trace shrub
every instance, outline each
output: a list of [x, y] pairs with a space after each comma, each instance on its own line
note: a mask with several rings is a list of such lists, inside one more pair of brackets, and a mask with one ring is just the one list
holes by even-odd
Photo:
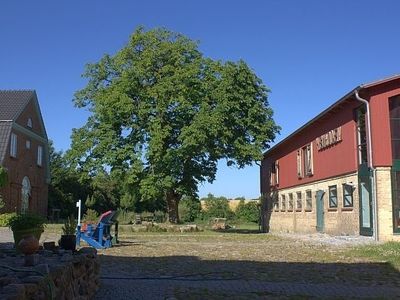
[[36, 228], [43, 230], [44, 230], [46, 220], [41, 216], [36, 214], [30, 213], [26, 214], [16, 214], [9, 219], [8, 224], [8, 225], [12, 231], [22, 230]]
[[158, 223], [162, 223], [166, 222], [167, 218], [167, 216], [165, 212], [162, 211], [158, 211], [158, 210], [154, 212], [154, 221]]
[[199, 217], [201, 209], [201, 205], [199, 200], [191, 197], [183, 197], [179, 204], [179, 212], [180, 220], [183, 222], [192, 222]]
[[120, 225], [126, 225], [134, 223], [136, 218], [136, 213], [131, 211], [128, 211], [124, 209], [118, 209], [118, 215], [117, 219]]
[[72, 217], [68, 217], [68, 218], [64, 224], [62, 228], [63, 234], [66, 235], [74, 235], [76, 233], [77, 221]]
[[17, 215], [15, 214], [17, 213], [3, 213], [5, 214], [0, 214], [0, 227], [5, 227], [9, 226], [9, 222], [12, 217]]
[[98, 220], [99, 216], [97, 212], [95, 210], [91, 209], [87, 209], [86, 213], [83, 217], [83, 221], [89, 223], [96, 223]]
[[259, 221], [260, 214], [259, 205], [258, 201], [252, 201], [247, 203], [243, 200], [242, 199], [236, 209], [236, 217], [242, 221], [258, 223]]
[[229, 220], [231, 220], [235, 218], [235, 213], [230, 209], [228, 200], [224, 197], [215, 197], [211, 194], [209, 194], [207, 198], [204, 198], [205, 202], [205, 209], [204, 216], [207, 218], [225, 218]]

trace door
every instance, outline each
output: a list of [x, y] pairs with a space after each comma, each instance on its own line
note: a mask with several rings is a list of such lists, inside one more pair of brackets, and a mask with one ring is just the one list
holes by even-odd
[[359, 182], [359, 204], [360, 210], [359, 214], [360, 224], [360, 235], [371, 236], [373, 235], [373, 224], [372, 219], [373, 215], [372, 204], [371, 183], [370, 172], [367, 166], [364, 164], [360, 165], [358, 178]]
[[323, 232], [324, 230], [324, 198], [325, 192], [322, 190], [318, 190], [316, 193], [315, 198], [316, 196], [316, 217], [317, 221], [316, 228], [318, 232]]

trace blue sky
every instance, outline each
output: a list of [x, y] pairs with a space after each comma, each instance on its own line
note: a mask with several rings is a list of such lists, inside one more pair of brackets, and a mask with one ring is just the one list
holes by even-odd
[[[127, 42], [129, 36], [137, 26], [142, 25], [146, 28], [165, 27], [199, 41], [203, 55], [216, 59], [236, 61], [243, 58], [271, 90], [269, 101], [275, 113], [275, 120], [282, 128], [281, 134], [276, 141], [282, 139], [359, 84], [400, 73], [400, 28], [399, 21], [400, 1], [338, 0], [321, 1], [317, 0], [213, 1], [173, 1], [106, 1], [102, 0], [38, 1], [3, 0], [0, 5], [0, 89], [33, 89], [37, 91], [48, 134], [59, 151], [69, 149], [71, 130], [84, 124], [87, 116], [85, 111], [74, 108], [72, 103], [73, 93], [85, 85], [85, 81], [80, 77], [87, 62], [96, 62], [105, 53], [113, 54]], [[259, 196], [259, 168], [255, 166], [240, 170], [226, 167], [221, 162], [215, 183], [199, 187], [201, 197], [209, 192], [230, 197], [243, 196], [253, 198]]]

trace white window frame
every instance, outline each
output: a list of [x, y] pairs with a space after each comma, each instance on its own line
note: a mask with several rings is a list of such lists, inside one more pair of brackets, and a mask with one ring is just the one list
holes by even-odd
[[286, 211], [286, 197], [285, 195], [281, 195], [281, 206], [280, 204], [281, 211]]
[[38, 166], [42, 166], [43, 162], [43, 146], [39, 145], [37, 149], [37, 164]]
[[312, 143], [309, 144], [303, 148], [304, 156], [304, 172], [306, 176], [310, 176], [313, 175], [313, 150]]
[[17, 135], [15, 133], [11, 133], [10, 142], [10, 156], [16, 158], [17, 156], [17, 144], [18, 146]]
[[297, 152], [297, 174], [298, 178], [302, 178], [303, 177], [302, 166], [302, 149], [298, 149]]
[[312, 211], [312, 190], [306, 190], [306, 201], [305, 210], [308, 211]]
[[27, 125], [27, 127], [32, 128], [33, 127], [32, 120], [31, 118], [28, 118]]
[[296, 192], [296, 211], [302, 211], [303, 204], [302, 201], [303, 201], [302, 196], [302, 192]]

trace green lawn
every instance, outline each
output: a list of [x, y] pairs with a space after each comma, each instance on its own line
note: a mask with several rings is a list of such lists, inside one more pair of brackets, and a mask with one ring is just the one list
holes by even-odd
[[386, 262], [395, 268], [400, 271], [400, 242], [388, 242], [383, 244], [363, 246], [356, 247], [348, 251], [348, 255], [352, 257], [361, 257], [370, 259], [377, 262]]

